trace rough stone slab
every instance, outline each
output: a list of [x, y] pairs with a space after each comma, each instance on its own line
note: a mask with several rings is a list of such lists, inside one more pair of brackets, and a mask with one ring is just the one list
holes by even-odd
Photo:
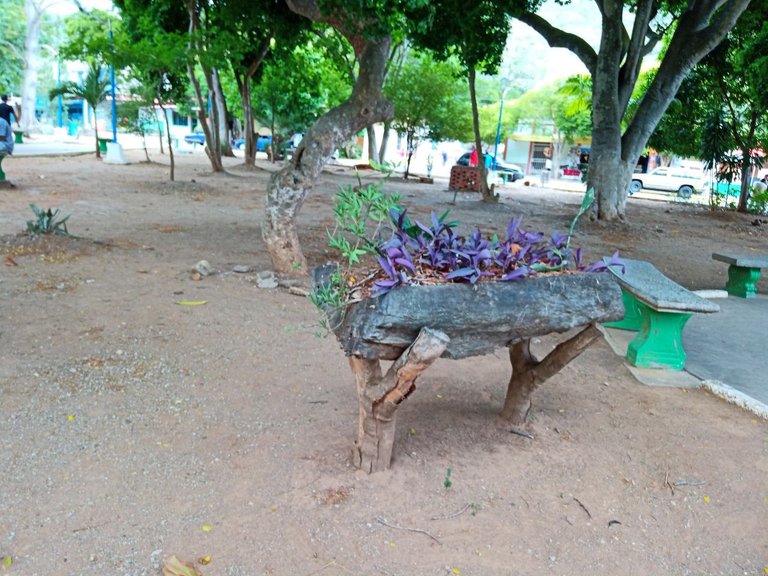
[[[544, 275], [515, 282], [482, 282], [475, 286], [468, 284], [445, 284], [426, 286], [406, 286], [395, 288], [386, 295], [349, 305], [340, 324], [338, 315], [328, 320], [347, 355], [354, 355], [369, 359], [395, 359], [413, 342], [422, 328], [427, 327], [441, 331], [451, 339], [442, 357], [459, 358], [487, 354], [525, 339], [555, 332], [564, 332], [578, 326], [621, 319], [624, 313], [620, 289], [610, 274], [576, 274]], [[321, 276], [316, 269], [315, 282], [317, 286]]]
[[768, 256], [725, 253], [713, 253], [711, 257], [715, 260], [739, 267], [752, 268], [768, 268]]
[[651, 264], [645, 261], [626, 259], [622, 259], [625, 264], [625, 272], [618, 266], [613, 266], [609, 269], [614, 274], [622, 288], [637, 299], [656, 310], [699, 313], [713, 313], [721, 310], [717, 304], [704, 299], [668, 278]]

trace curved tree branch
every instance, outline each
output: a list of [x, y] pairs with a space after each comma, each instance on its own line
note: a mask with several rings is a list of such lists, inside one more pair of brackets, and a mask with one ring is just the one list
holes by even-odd
[[749, 0], [692, 0], [687, 11], [681, 15], [673, 38], [653, 82], [640, 103], [636, 112], [622, 139], [622, 156], [627, 159], [636, 158], [683, 81], [687, 73], [707, 54], [721, 42], [750, 4]]
[[542, 17], [536, 14], [523, 14], [515, 18], [535, 29], [548, 43], [552, 47], [565, 48], [573, 52], [585, 65], [592, 76], [594, 76], [597, 62], [597, 55], [593, 48], [583, 39], [577, 35], [566, 32], [553, 26], [546, 20]]

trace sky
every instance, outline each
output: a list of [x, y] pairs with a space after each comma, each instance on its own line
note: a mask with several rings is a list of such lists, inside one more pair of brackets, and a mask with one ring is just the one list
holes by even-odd
[[[526, 24], [513, 20], [511, 32], [507, 43], [502, 71], [509, 77], [521, 76], [530, 80], [535, 88], [575, 74], [584, 74], [588, 71], [581, 61], [571, 51], [560, 48], [550, 48], [546, 40]], [[600, 40], [600, 15], [593, 0], [572, 0], [567, 6], [561, 6], [550, 0], [541, 7], [538, 13], [555, 26], [584, 38], [597, 50]]]
[[[78, 10], [75, 4], [69, 0], [55, 0], [50, 3], [49, 13], [62, 16], [70, 15], [77, 12]], [[111, 10], [113, 6], [111, 0], [79, 0], [83, 7], [87, 10], [97, 9], [107, 11]]]

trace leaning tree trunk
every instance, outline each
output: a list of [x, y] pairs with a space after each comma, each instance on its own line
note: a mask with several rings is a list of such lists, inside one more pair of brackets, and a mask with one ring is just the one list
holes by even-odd
[[349, 137], [369, 125], [393, 117], [393, 106], [382, 95], [384, 72], [391, 41], [389, 35], [377, 38], [359, 39], [359, 51], [360, 71], [352, 93], [348, 100], [331, 110], [319, 119], [306, 134], [291, 160], [284, 168], [272, 175], [268, 186], [264, 217], [262, 225], [262, 234], [271, 258], [273, 268], [277, 273], [291, 275], [308, 275], [306, 259], [301, 249], [296, 228], [296, 218], [306, 197], [332, 154]]

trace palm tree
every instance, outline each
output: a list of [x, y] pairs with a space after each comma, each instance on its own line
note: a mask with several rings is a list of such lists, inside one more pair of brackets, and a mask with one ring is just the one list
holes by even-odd
[[84, 79], [79, 83], [70, 81], [63, 83], [49, 92], [49, 97], [51, 100], [61, 95], [84, 100], [88, 103], [92, 111], [94, 120], [95, 143], [96, 157], [101, 158], [99, 146], [98, 132], [96, 118], [96, 109], [99, 104], [107, 99], [109, 92], [110, 82], [106, 75], [102, 73], [102, 67], [99, 65], [89, 66], [88, 72]]

